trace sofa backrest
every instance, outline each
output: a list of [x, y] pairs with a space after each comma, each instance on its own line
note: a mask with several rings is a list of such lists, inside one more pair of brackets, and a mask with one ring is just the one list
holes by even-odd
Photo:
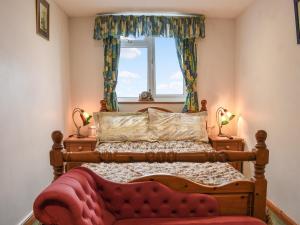
[[92, 225], [96, 224], [103, 225], [110, 225], [114, 224], [115, 220], [133, 218], [163, 218], [202, 217], [219, 216], [217, 200], [211, 196], [203, 194], [196, 194], [182, 193], [174, 191], [164, 185], [154, 181], [122, 184], [114, 183], [102, 178], [87, 168], [82, 167], [74, 169], [63, 175], [55, 181], [38, 196], [34, 204], [34, 211], [36, 218], [44, 224], [83, 225]]
[[192, 217], [202, 217], [217, 216], [219, 215], [218, 204], [215, 198], [211, 196], [203, 194], [199, 194], [185, 193], [174, 191], [162, 184], [154, 181], [121, 184], [115, 183], [105, 180], [86, 168], [81, 168], [78, 170], [85, 170], [93, 177], [97, 185], [97, 191], [101, 196], [108, 211], [110, 211], [117, 219], [138, 218], [169, 218]]

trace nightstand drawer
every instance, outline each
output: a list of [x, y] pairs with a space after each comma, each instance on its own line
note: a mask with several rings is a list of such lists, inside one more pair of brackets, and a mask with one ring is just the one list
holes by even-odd
[[67, 150], [67, 151], [74, 152], [90, 151], [92, 151], [92, 144], [88, 143], [70, 143], [66, 146]]
[[218, 142], [214, 144], [216, 145], [212, 147], [214, 147], [217, 150], [226, 150], [239, 151], [241, 150], [240, 147], [239, 143], [235, 142]]

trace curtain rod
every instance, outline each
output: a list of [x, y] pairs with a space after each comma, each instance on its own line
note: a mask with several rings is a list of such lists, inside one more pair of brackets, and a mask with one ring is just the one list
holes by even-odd
[[129, 12], [116, 12], [108, 13], [110, 12], [104, 13], [99, 13], [95, 15], [100, 16], [107, 16], [114, 15], [112, 16], [125, 15], [135, 15], [140, 16], [144, 15], [149, 16], [180, 16], [187, 16], [191, 17], [204, 16], [201, 14], [194, 14], [188, 13], [170, 12], [141, 12], [131, 11], [133, 12], [127, 11]]

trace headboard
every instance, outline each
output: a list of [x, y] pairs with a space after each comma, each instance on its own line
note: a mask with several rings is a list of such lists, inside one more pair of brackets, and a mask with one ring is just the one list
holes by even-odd
[[[160, 110], [166, 112], [173, 112], [171, 111], [170, 110], [158, 107], [147, 107], [139, 110], [137, 111], [139, 112], [145, 112], [149, 109], [147, 108], [152, 108]], [[105, 100], [101, 100], [100, 103], [100, 110], [98, 111], [102, 112], [106, 112], [108, 111], [106, 106], [106, 102]], [[200, 112], [206, 112], [207, 110], [207, 99], [206, 101], [205, 99], [201, 101], [201, 107]]]

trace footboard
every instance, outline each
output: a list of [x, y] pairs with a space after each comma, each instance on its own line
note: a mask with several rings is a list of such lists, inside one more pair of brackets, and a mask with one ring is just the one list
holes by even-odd
[[221, 215], [246, 215], [253, 216], [262, 220], [266, 221], [266, 202], [267, 182], [265, 176], [265, 167], [268, 163], [269, 155], [269, 151], [266, 146], [265, 142], [267, 137], [267, 132], [261, 130], [256, 133], [257, 144], [252, 152], [221, 151], [215, 152], [182, 153], [172, 152], [127, 153], [125, 152], [120, 153], [102, 152], [66, 152], [63, 148], [62, 140], [64, 135], [59, 131], [53, 131], [52, 138], [54, 143], [50, 152], [50, 163], [53, 167], [54, 171], [54, 180], [64, 173], [64, 164], [68, 162], [82, 162], [86, 163], [113, 162], [121, 163], [132, 162], [194, 162], [198, 163], [209, 162], [230, 162], [253, 161], [255, 165], [255, 176], [249, 181], [239, 181], [220, 186], [211, 187], [195, 183], [185, 179], [173, 176], [157, 175], [143, 177], [133, 181], [134, 182], [149, 180], [154, 180], [162, 183], [177, 191], [188, 192], [203, 193], [213, 195], [218, 200], [220, 207]]

